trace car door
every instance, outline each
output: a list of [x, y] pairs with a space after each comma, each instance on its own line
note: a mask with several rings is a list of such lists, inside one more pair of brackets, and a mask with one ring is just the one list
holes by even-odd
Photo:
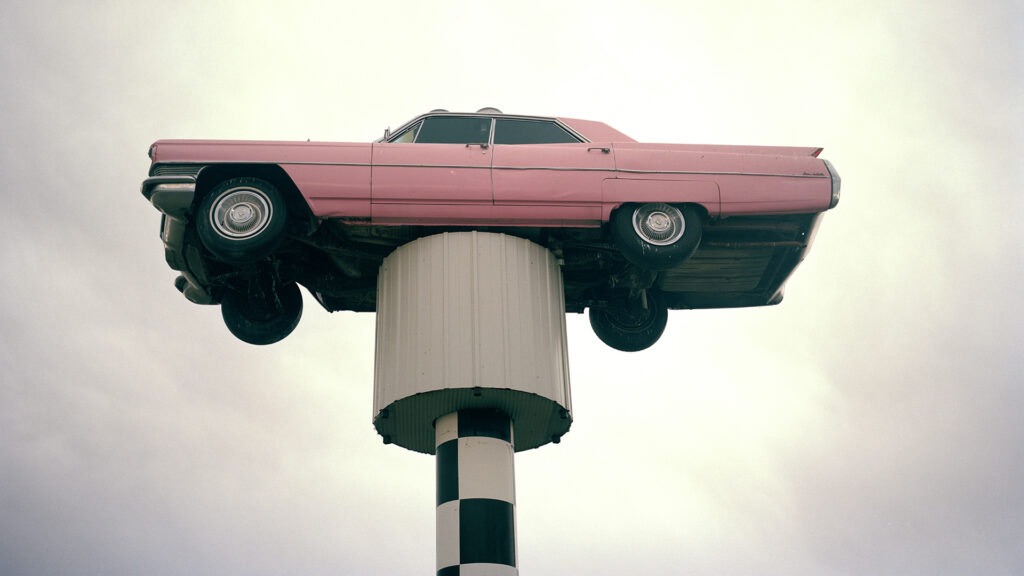
[[602, 181], [614, 177], [614, 152], [610, 143], [596, 143], [584, 142], [564, 129], [554, 120], [498, 118], [495, 124], [492, 179], [495, 213], [505, 220], [525, 225], [548, 226], [595, 226], [601, 223]]
[[491, 183], [491, 150], [489, 144], [492, 119], [488, 117], [443, 115], [427, 117], [388, 142], [374, 143], [372, 154], [371, 208], [373, 221], [382, 222], [456, 223], [471, 217], [475, 211], [492, 207]]

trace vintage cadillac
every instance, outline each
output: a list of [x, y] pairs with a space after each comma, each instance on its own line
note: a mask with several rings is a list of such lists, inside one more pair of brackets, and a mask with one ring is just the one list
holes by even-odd
[[771, 305], [782, 301], [784, 283], [807, 253], [823, 212], [838, 204], [841, 180], [819, 148], [664, 144], [640, 143], [601, 122], [564, 118], [508, 115], [487, 107], [475, 113], [429, 112], [371, 143], [186, 140], [159, 140], [150, 147], [151, 167], [141, 192], [162, 214], [161, 234], [169, 267], [180, 272], [175, 285], [192, 303], [221, 305], [224, 321], [235, 336], [252, 344], [270, 344], [287, 336], [296, 326], [302, 311], [301, 283], [326, 310], [375, 311], [377, 270], [385, 257], [398, 246], [422, 236], [456, 230], [480, 230], [520, 236], [549, 248], [562, 263], [566, 311], [587, 310], [594, 330], [606, 344], [623, 351], [643, 350], [659, 339], [667, 323], [667, 310]]

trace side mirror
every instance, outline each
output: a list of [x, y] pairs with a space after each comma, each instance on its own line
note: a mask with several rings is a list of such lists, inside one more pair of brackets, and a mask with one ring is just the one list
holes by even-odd
[[385, 129], [383, 140], [383, 141], [387, 141], [391, 134], [390, 126]]

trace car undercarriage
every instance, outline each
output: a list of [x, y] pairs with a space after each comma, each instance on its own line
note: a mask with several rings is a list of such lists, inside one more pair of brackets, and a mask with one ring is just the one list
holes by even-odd
[[[583, 312], [586, 308], [609, 306], [639, 292], [655, 289], [662, 293], [668, 309], [684, 309], [755, 306], [779, 303], [783, 284], [801, 260], [812, 239], [820, 215], [790, 215], [735, 217], [705, 223], [701, 245], [687, 261], [672, 269], [659, 272], [647, 271], [627, 262], [602, 228], [472, 228], [477, 231], [509, 234], [525, 238], [550, 249], [562, 266], [566, 312]], [[296, 282], [306, 287], [328, 311], [348, 310], [368, 313], [376, 309], [376, 276], [382, 260], [397, 247], [423, 236], [469, 229], [446, 227], [378, 226], [327, 219], [309, 231], [291, 228], [284, 244], [267, 259], [244, 265], [222, 263], [203, 251], [197, 239], [185, 242], [189, 274], [209, 291], [212, 304], [221, 301], [225, 290], [263, 290], [268, 283]]]

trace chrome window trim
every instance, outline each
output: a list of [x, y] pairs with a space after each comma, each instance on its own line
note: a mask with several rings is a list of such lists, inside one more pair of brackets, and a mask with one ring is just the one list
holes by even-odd
[[[558, 118], [550, 117], [509, 114], [441, 112], [429, 112], [418, 116], [400, 126], [391, 133], [395, 135], [401, 134], [405, 129], [416, 122], [424, 119], [427, 117], [446, 116], [465, 117], [486, 117], [492, 119], [492, 133], [491, 138], [493, 142], [493, 128], [494, 124], [493, 120], [499, 117], [501, 118], [525, 120], [553, 122], [577, 139], [582, 143], [589, 143], [591, 141], [578, 132], [559, 120]], [[390, 138], [387, 140], [381, 138], [373, 141], [373, 143], [392, 143]], [[487, 144], [491, 145], [494, 143], [490, 142]]]
[[409, 127], [409, 128], [397, 130], [389, 139], [388, 143], [397, 143], [391, 140], [396, 140], [403, 135], [406, 131], [414, 129], [413, 143], [419, 135], [419, 130], [422, 126], [421, 122], [417, 127], [417, 123], [413, 122]]

